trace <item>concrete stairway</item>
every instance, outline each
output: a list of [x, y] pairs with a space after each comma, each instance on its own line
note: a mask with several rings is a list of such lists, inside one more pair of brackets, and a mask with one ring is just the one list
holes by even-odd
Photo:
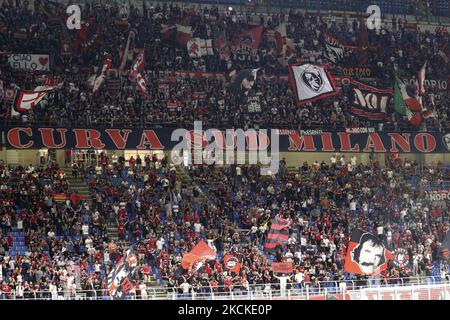
[[186, 169], [182, 166], [178, 166], [176, 167], [177, 173], [177, 180], [181, 180], [182, 184], [186, 184], [188, 192], [192, 194], [192, 190], [193, 191], [195, 187], [199, 193], [198, 197], [194, 199], [197, 203], [202, 203], [206, 202], [208, 203], [215, 208], [215, 204], [211, 200], [203, 191], [197, 184], [189, 175], [187, 169]]
[[14, 258], [17, 256], [25, 256], [28, 249], [26, 245], [25, 244], [24, 234], [22, 231], [18, 231], [17, 228], [13, 228], [11, 234], [12, 232], [13, 240], [13, 245], [9, 250], [8, 255]]
[[[66, 173], [66, 178], [69, 184], [71, 189], [74, 191], [78, 191], [78, 193], [82, 195], [84, 200], [85, 201], [89, 203], [90, 206], [91, 204], [91, 194], [89, 190], [89, 187], [84, 180], [80, 177], [76, 178], [71, 175]], [[66, 172], [70, 172], [68, 171], [66, 170]]]

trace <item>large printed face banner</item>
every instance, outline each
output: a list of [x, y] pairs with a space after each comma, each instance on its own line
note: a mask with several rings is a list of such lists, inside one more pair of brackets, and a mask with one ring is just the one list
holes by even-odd
[[385, 237], [379, 237], [367, 232], [357, 229], [353, 231], [347, 250], [344, 268], [344, 271], [354, 274], [373, 275], [378, 274], [386, 270], [387, 266], [388, 260], [393, 259], [391, 252], [386, 248]]
[[[385, 132], [324, 132], [320, 130], [315, 130], [310, 134], [302, 134], [296, 130], [289, 130], [269, 129], [265, 131], [259, 130], [252, 130], [242, 131], [245, 135], [247, 150], [271, 150], [271, 139], [279, 139], [279, 152], [366, 152], [385, 153], [389, 152], [400, 153], [445, 153], [450, 151], [450, 134], [415, 132], [405, 132], [401, 133]], [[4, 133], [6, 149], [38, 149], [42, 148], [63, 149], [97, 149], [120, 150], [126, 149], [151, 150], [170, 150], [181, 143], [186, 143], [190, 146], [196, 144], [206, 148], [215, 138], [205, 139], [205, 131], [200, 131], [196, 133], [192, 130], [186, 132], [184, 136], [172, 140], [173, 128], [150, 129], [140, 128], [70, 128], [57, 127], [8, 127], [0, 129]], [[224, 138], [216, 141], [218, 148], [223, 149], [237, 149], [237, 131], [215, 131]]]

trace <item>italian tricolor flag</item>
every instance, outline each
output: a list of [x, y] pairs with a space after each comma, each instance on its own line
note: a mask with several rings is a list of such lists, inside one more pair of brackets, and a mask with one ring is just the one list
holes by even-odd
[[422, 115], [423, 109], [422, 105], [421, 100], [417, 99], [413, 94], [409, 93], [404, 82], [400, 79], [396, 77], [394, 88], [394, 103], [395, 111], [402, 115], [406, 115], [411, 123], [416, 126], [420, 126], [423, 119]]

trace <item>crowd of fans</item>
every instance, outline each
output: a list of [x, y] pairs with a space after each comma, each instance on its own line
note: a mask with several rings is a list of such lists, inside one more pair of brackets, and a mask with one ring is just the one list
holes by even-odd
[[[82, 8], [82, 30], [69, 30], [65, 23], [65, 10], [42, 6], [47, 1], [34, 1], [35, 11], [31, 11], [30, 1], [4, 1], [0, 7], [1, 26], [0, 43], [3, 54], [0, 78], [6, 88], [34, 89], [39, 82], [35, 74], [11, 69], [7, 62], [7, 53], [50, 53], [53, 57], [51, 76], [64, 84], [50, 103], [44, 102], [27, 114], [11, 119], [10, 114], [11, 101], [3, 99], [0, 103], [0, 116], [10, 122], [33, 124], [113, 126], [117, 125], [140, 126], [170, 125], [188, 127], [193, 126], [193, 120], [202, 120], [206, 126], [215, 127], [287, 127], [292, 128], [325, 127], [334, 129], [355, 126], [373, 126], [378, 125], [349, 113], [351, 100], [346, 91], [337, 98], [326, 99], [299, 107], [296, 102], [288, 80], [286, 64], [273, 55], [275, 46], [273, 32], [280, 23], [287, 22], [287, 36], [295, 45], [294, 54], [289, 63], [307, 59], [307, 52], [323, 52], [324, 35], [329, 34], [348, 45], [358, 46], [361, 24], [357, 18], [346, 18], [341, 22], [330, 16], [305, 14], [292, 10], [287, 14], [280, 13], [268, 14], [225, 12], [212, 8], [183, 8], [169, 3], [141, 8], [131, 7], [125, 11], [117, 4], [87, 5]], [[392, 87], [394, 73], [410, 80], [427, 60], [427, 79], [448, 80], [449, 63], [439, 52], [449, 40], [449, 34], [440, 30], [435, 33], [411, 30], [401, 18], [394, 18], [380, 31], [372, 30], [368, 32], [367, 49], [355, 51], [334, 68], [333, 73], [339, 74], [343, 67], [367, 66], [372, 70], [374, 81], [378, 87]], [[214, 49], [214, 54], [192, 60], [185, 47], [174, 46], [161, 38], [162, 25], [182, 24], [192, 26], [191, 38], [215, 39], [225, 34], [229, 44], [242, 29], [263, 25], [264, 31], [260, 47], [253, 58], [242, 60], [237, 59], [221, 60], [219, 50]], [[121, 62], [121, 53], [125, 46], [130, 29], [136, 29], [135, 49], [145, 48], [145, 67], [149, 82], [147, 99], [137, 93], [136, 86], [126, 78], [132, 62], [127, 62], [123, 72], [111, 73], [98, 93], [94, 96], [86, 81], [94, 72], [94, 67], [102, 65], [102, 53], [106, 51], [112, 55], [113, 69], [117, 69]], [[261, 67], [256, 83], [249, 95], [259, 97], [260, 111], [253, 109], [229, 93], [228, 71]], [[429, 87], [423, 103], [428, 110], [435, 112], [435, 117], [426, 120], [424, 126], [429, 130], [441, 130], [448, 127], [448, 92]], [[170, 75], [173, 71], [219, 72], [222, 76], [217, 79], [193, 78]], [[408, 121], [392, 111], [385, 123], [384, 129], [412, 128]], [[173, 109], [167, 109], [167, 101], [179, 101], [182, 107]], [[316, 62], [325, 62], [323, 58], [317, 57]], [[203, 94], [202, 98], [192, 96], [199, 93]]]
[[[401, 268], [390, 262], [389, 269], [378, 278], [384, 283], [393, 283], [414, 276], [425, 276], [448, 280], [449, 263], [441, 254], [441, 244], [448, 231], [448, 203], [436, 203], [426, 199], [423, 188], [410, 187], [415, 178], [420, 186], [430, 180], [441, 184], [449, 179], [449, 170], [441, 163], [424, 167], [406, 160], [389, 159], [387, 167], [382, 168], [375, 159], [371, 164], [358, 163], [357, 157], [333, 156], [328, 165], [324, 162], [304, 163], [296, 170], [287, 170], [283, 159], [277, 176], [260, 176], [258, 166], [193, 166], [185, 169], [193, 184], [188, 186], [177, 173], [177, 169], [166, 160], [148, 156], [138, 161], [115, 156], [107, 157], [104, 153], [98, 167], [82, 167], [75, 172], [81, 175], [89, 186], [92, 199], [84, 199], [67, 184], [67, 174], [54, 163], [38, 167], [31, 166], [11, 168], [1, 164], [0, 208], [2, 240], [1, 265], [2, 297], [9, 297], [13, 289], [17, 297], [55, 297], [59, 294], [72, 295], [78, 290], [86, 290], [88, 296], [106, 295], [106, 276], [130, 245], [134, 245], [139, 261], [135, 293], [145, 295], [151, 274], [157, 275], [160, 285], [180, 293], [258, 289], [263, 293], [277, 288], [278, 276], [271, 271], [271, 261], [293, 261], [294, 273], [287, 283], [287, 288], [316, 288], [341, 283], [365, 284], [370, 277], [344, 273], [343, 267], [350, 235], [355, 228], [386, 235], [389, 248], [393, 253], [398, 247], [407, 250], [409, 259]], [[264, 251], [263, 246], [274, 215], [290, 219], [289, 239], [287, 248], [273, 252]], [[181, 258], [200, 240], [205, 240], [217, 253], [217, 259], [209, 261], [199, 270], [185, 270], [181, 268]], [[13, 228], [23, 232], [27, 249], [26, 256], [9, 256], [8, 249], [13, 246], [11, 232]], [[239, 274], [228, 272], [222, 262], [226, 253], [234, 255], [242, 263]], [[106, 228], [111, 225], [116, 228], [119, 241], [113, 241]], [[55, 202], [53, 194], [67, 194], [67, 201]]]
[[[351, 281], [362, 284], [369, 278], [342, 272], [350, 235], [355, 228], [386, 235], [390, 251], [403, 247], [409, 253], [408, 265], [399, 267], [390, 262], [388, 270], [379, 277], [385, 283], [412, 276], [436, 276], [448, 280], [449, 262], [441, 254], [441, 245], [449, 229], [448, 203], [430, 201], [422, 190], [431, 181], [438, 184], [450, 180], [448, 167], [441, 163], [428, 166], [389, 158], [385, 168], [374, 160], [365, 165], [355, 157], [333, 156], [328, 163], [303, 163], [296, 171], [288, 170], [283, 159], [278, 175], [261, 177], [258, 166], [190, 166], [186, 169], [176, 168], [165, 158], [147, 156], [127, 159], [122, 156], [102, 154], [98, 167], [76, 165], [72, 173], [61, 169], [53, 158], [36, 166], [10, 166], [0, 163], [0, 298], [57, 297], [62, 291], [67, 296], [83, 289], [89, 295], [106, 295], [106, 277], [131, 244], [135, 247], [139, 260], [135, 292], [145, 297], [147, 285], [154, 274], [161, 285], [181, 293], [257, 288], [266, 293], [280, 279], [271, 270], [271, 261], [293, 261], [294, 273], [287, 283], [288, 288], [313, 288]], [[18, 87], [29, 90], [37, 86], [43, 78], [32, 73], [12, 70], [6, 59], [8, 53], [50, 53], [53, 58], [51, 76], [63, 84], [52, 101], [45, 101], [16, 120], [10, 117], [11, 101], [4, 96], [0, 103], [0, 116], [4, 124], [50, 124], [68, 126], [192, 126], [195, 120], [202, 120], [205, 127], [289, 127], [293, 128], [375, 126], [350, 114], [351, 99], [344, 84], [340, 96], [301, 106], [297, 105], [288, 80], [286, 65], [273, 56], [275, 45], [269, 34], [282, 22], [287, 22], [287, 35], [296, 45], [290, 63], [304, 59], [308, 52], [321, 51], [326, 33], [349, 45], [358, 46], [360, 28], [358, 18], [338, 22], [332, 17], [298, 13], [261, 15], [253, 13], [243, 15], [210, 8], [185, 9], [165, 3], [154, 7], [124, 9], [115, 4], [89, 5], [83, 6], [83, 31], [67, 30], [63, 10], [40, 6], [48, 2], [34, 1], [34, 12], [29, 9], [31, 1], [3, 1], [0, 7], [0, 45], [1, 51], [0, 76], [5, 90]], [[364, 65], [372, 69], [377, 87], [391, 87], [394, 74], [410, 79], [427, 60], [427, 78], [448, 80], [449, 62], [438, 52], [449, 39], [448, 33], [409, 30], [405, 21], [395, 18], [390, 27], [368, 33], [367, 49], [355, 51], [332, 71], [339, 74], [343, 67]], [[265, 30], [261, 45], [254, 57], [246, 60], [221, 60], [219, 52], [193, 60], [185, 49], [161, 40], [161, 25], [190, 24], [193, 38], [215, 39], [224, 34], [229, 42], [241, 29], [262, 24]], [[87, 80], [101, 63], [104, 51], [112, 54], [113, 70], [117, 68], [131, 27], [137, 30], [135, 48], [145, 48], [145, 68], [147, 73], [149, 98], [145, 100], [126, 76], [132, 61], [127, 62], [125, 72], [111, 72], [100, 91], [93, 96]], [[258, 96], [261, 110], [256, 112], [230, 94], [228, 72], [244, 68], [262, 68], [249, 96]], [[436, 116], [425, 121], [426, 130], [444, 130], [449, 127], [449, 93], [429, 87], [423, 102]], [[291, 220], [288, 247], [267, 253], [263, 246], [275, 215]], [[217, 259], [208, 261], [198, 271], [181, 269], [181, 259], [201, 239], [217, 251]], [[91, 197], [87, 200], [69, 184], [67, 174], [82, 178], [88, 186]], [[393, 112], [384, 124], [384, 129], [412, 128], [406, 121]], [[222, 259], [229, 252], [241, 262], [240, 274], [227, 272]], [[222, 74], [213, 78], [173, 76], [174, 71], [192, 71]], [[25, 255], [11, 255], [16, 232], [24, 236]], [[181, 103], [180, 108], [168, 109], [167, 102]], [[184, 169], [191, 185], [179, 175]]]

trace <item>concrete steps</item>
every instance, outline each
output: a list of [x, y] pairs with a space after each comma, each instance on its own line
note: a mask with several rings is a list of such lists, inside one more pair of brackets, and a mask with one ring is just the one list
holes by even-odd
[[70, 186], [74, 191], [78, 191], [78, 193], [82, 195], [85, 200], [86, 201], [91, 202], [91, 194], [89, 190], [89, 187], [82, 178], [76, 178], [72, 176], [68, 175], [66, 178]]

